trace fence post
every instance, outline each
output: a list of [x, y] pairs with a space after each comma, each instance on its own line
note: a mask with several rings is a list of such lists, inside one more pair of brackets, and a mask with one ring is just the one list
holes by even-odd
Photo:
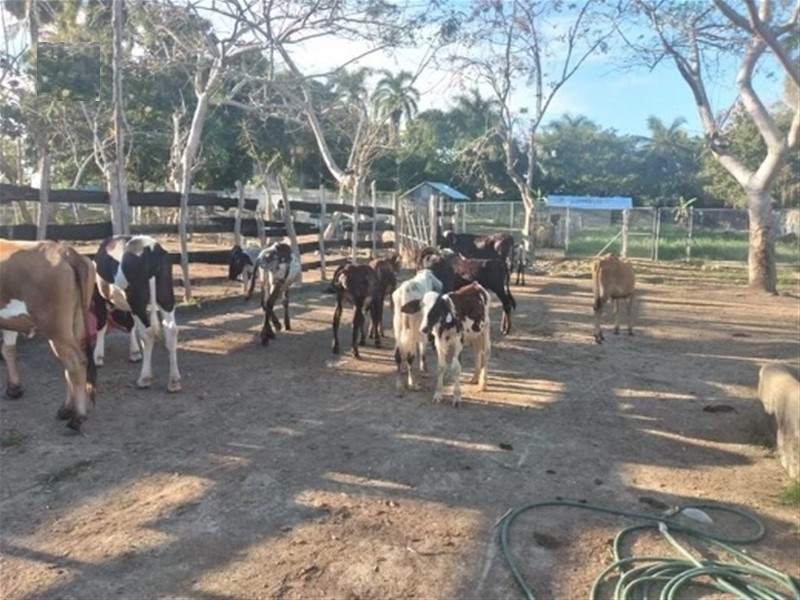
[[319, 229], [318, 238], [320, 261], [321, 280], [326, 281], [326, 261], [324, 237], [324, 233], [326, 217], [326, 201], [324, 187], [320, 184], [320, 206]]
[[510, 203], [509, 201], [510, 210], [510, 214], [509, 229], [513, 229], [514, 228], [515, 216], [515, 206], [513, 201], [511, 201]]
[[360, 199], [360, 191], [362, 184], [361, 180], [357, 180], [353, 188], [353, 219], [351, 243], [351, 260], [355, 263], [357, 256], [358, 230], [359, 220], [358, 222]]
[[621, 258], [627, 258], [628, 252], [628, 236], [629, 232], [630, 210], [628, 209], [624, 209], [622, 217], [622, 241]]
[[690, 262], [691, 258], [691, 250], [693, 231], [694, 209], [693, 207], [689, 207], [689, 215], [687, 227], [686, 250], [686, 262]]
[[39, 209], [37, 223], [36, 240], [46, 240], [49, 211], [50, 166], [50, 156], [48, 152], [41, 157], [40, 164], [39, 201]]
[[660, 227], [660, 211], [659, 207], [655, 207], [653, 215], [652, 234], [652, 241], [651, 260], [655, 261], [658, 260], [658, 239]]
[[377, 229], [377, 192], [375, 179], [371, 183], [372, 216], [372, 227], [371, 231], [372, 247], [372, 252], [371, 257], [376, 259], [377, 251], [377, 241], [376, 237]]
[[235, 184], [237, 192], [237, 206], [234, 225], [234, 244], [241, 247], [242, 246], [241, 225], [241, 221], [244, 204], [244, 188], [241, 180], [236, 180]]
[[438, 215], [438, 197], [434, 194], [432, 194], [429, 199], [429, 242], [432, 247], [437, 247], [438, 245], [437, 233]]
[[[302, 259], [300, 255], [298, 242], [296, 232], [294, 226], [289, 197], [285, 184], [282, 179], [283, 178], [278, 177], [278, 182], [284, 205], [283, 216], [287, 234], [290, 240], [292, 251], [298, 255]], [[301, 273], [301, 282], [302, 280], [302, 271]]]
[[565, 258], [568, 253], [569, 249], [570, 237], [570, 229], [571, 213], [570, 208], [569, 206], [566, 207], [565, 224], [565, 236], [564, 240], [565, 246]]

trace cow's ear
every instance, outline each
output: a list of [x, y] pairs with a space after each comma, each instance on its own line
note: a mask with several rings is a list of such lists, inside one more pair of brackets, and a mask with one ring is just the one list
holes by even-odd
[[416, 299], [404, 304], [401, 308], [401, 312], [408, 314], [412, 314], [418, 312], [421, 308], [421, 300]]

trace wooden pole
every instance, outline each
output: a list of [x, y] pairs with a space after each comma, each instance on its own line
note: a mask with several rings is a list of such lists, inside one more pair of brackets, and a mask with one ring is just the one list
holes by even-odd
[[566, 207], [565, 226], [565, 236], [564, 240], [565, 246], [565, 256], [567, 255], [569, 250], [570, 236], [570, 220], [571, 214], [570, 207], [568, 206]]
[[628, 250], [628, 238], [629, 230], [630, 210], [624, 209], [622, 217], [622, 243], [621, 258], [627, 258]]
[[509, 229], [513, 229], [514, 227], [515, 215], [515, 206], [513, 201], [509, 203], [510, 209], [510, 214]]
[[691, 249], [693, 233], [693, 224], [694, 218], [693, 211], [694, 211], [693, 207], [689, 207], [689, 217], [687, 227], [686, 250], [686, 262], [690, 262], [691, 258]]
[[372, 216], [371, 233], [372, 246], [371, 255], [373, 259], [377, 256], [377, 193], [375, 179], [371, 183]]
[[399, 253], [401, 257], [404, 256], [402, 244], [402, 239], [400, 229], [399, 206], [399, 201], [397, 193], [392, 193], [392, 209], [393, 213], [391, 217], [392, 228], [394, 241], [395, 251]]
[[661, 208], [656, 208], [656, 227], [654, 243], [654, 260], [658, 261], [659, 259], [660, 233], [661, 229]]
[[125, 173], [123, 98], [122, 76], [123, 72], [122, 61], [122, 44], [124, 12], [123, 0], [113, 0], [112, 11], [113, 44], [112, 63], [112, 96], [115, 148], [115, 164], [110, 171], [111, 175], [114, 179], [112, 186], [116, 188], [116, 202], [112, 206], [112, 226], [114, 233], [130, 234], [130, 218], [127, 197], [127, 187]]
[[357, 256], [358, 230], [358, 221], [360, 201], [360, 195], [361, 183], [359, 179], [355, 184], [353, 188], [353, 220], [351, 242], [351, 259], [355, 264]]
[[467, 205], [468, 204], [464, 203], [461, 206], [461, 231], [462, 233], [466, 233], [467, 229], [466, 228], [466, 217]]
[[287, 234], [290, 240], [290, 244], [293, 252], [300, 256], [298, 241], [293, 221], [293, 217], [288, 193], [282, 178], [278, 177], [278, 182], [284, 206], [283, 216]]
[[244, 205], [244, 188], [241, 181], [237, 180], [235, 184], [237, 192], [237, 207], [235, 215], [234, 230], [234, 244], [241, 247], [242, 245], [241, 226], [241, 222]]
[[36, 240], [42, 240], [46, 239], [49, 213], [49, 198], [50, 176], [50, 157], [49, 153], [44, 153], [40, 160], [39, 207], [37, 223]]
[[326, 200], [324, 187], [320, 184], [320, 208], [319, 227], [318, 240], [320, 260], [321, 281], [325, 281], [327, 277], [326, 274], [326, 260], [324, 236], [324, 231], [326, 224]]
[[438, 246], [437, 232], [438, 204], [438, 197], [434, 194], [432, 194], [429, 199], [429, 224], [428, 239], [429, 243], [433, 248]]
[[651, 253], [651, 260], [657, 260], [657, 233], [659, 213], [659, 209], [657, 207], [653, 209], [653, 215], [651, 233], [652, 238]]

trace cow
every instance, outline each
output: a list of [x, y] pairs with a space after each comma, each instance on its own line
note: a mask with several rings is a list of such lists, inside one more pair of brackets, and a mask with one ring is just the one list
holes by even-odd
[[635, 290], [635, 274], [631, 264], [609, 253], [593, 261], [592, 268], [593, 307], [595, 324], [594, 331], [594, 338], [597, 344], [604, 342], [604, 337], [600, 325], [603, 307], [608, 301], [612, 301], [615, 321], [614, 334], [619, 334], [619, 300], [625, 300], [628, 320], [628, 334], [633, 336], [633, 317], [632, 312]]
[[97, 330], [90, 310], [95, 276], [94, 264], [69, 245], [50, 241], [25, 242], [0, 239], [0, 328], [3, 336], [2, 353], [7, 372], [6, 397], [15, 399], [24, 395], [17, 363], [16, 345], [18, 333], [31, 334], [35, 329], [47, 338], [54, 353], [64, 366], [67, 391], [65, 400], [57, 414], [59, 419], [66, 420], [68, 429], [80, 434], [87, 416], [88, 402], [95, 400], [96, 370], [93, 354], [93, 340]]
[[413, 364], [415, 356], [419, 354], [421, 372], [427, 372], [425, 356], [425, 338], [421, 334], [423, 314], [422, 309], [422, 300], [427, 292], [433, 291], [441, 293], [443, 284], [435, 276], [430, 269], [420, 269], [412, 279], [402, 282], [392, 294], [394, 310], [393, 315], [393, 328], [395, 340], [394, 356], [398, 371], [397, 380], [397, 388], [398, 394], [402, 394], [406, 388], [411, 389], [418, 389], [418, 385], [414, 379]]
[[276, 338], [272, 326], [280, 332], [281, 324], [274, 311], [275, 302], [281, 297], [284, 310], [284, 327], [286, 331], [292, 330], [289, 312], [289, 289], [302, 280], [301, 256], [294, 252], [289, 244], [281, 242], [265, 248], [252, 258], [252, 252], [246, 252], [236, 245], [231, 252], [231, 261], [229, 267], [229, 278], [234, 279], [241, 274], [250, 273], [244, 300], [248, 301], [254, 291], [256, 281], [260, 275], [262, 296], [261, 305], [264, 312], [264, 321], [260, 336], [262, 345], [268, 345], [269, 340]]
[[[441, 251], [429, 247], [422, 250], [419, 257], [420, 264], [430, 264], [434, 274], [442, 282], [445, 292], [452, 292], [473, 282], [477, 282], [497, 296], [501, 303], [503, 311], [500, 326], [501, 335], [507, 335], [511, 329], [511, 313], [516, 307], [516, 302], [509, 287], [509, 281], [506, 264], [501, 259], [467, 259], [447, 249]], [[433, 257], [438, 254], [438, 259]]]
[[356, 358], [360, 358], [359, 345], [366, 345], [364, 310], [369, 311], [371, 318], [371, 330], [370, 337], [374, 338], [376, 348], [381, 346], [380, 338], [376, 331], [378, 323], [382, 321], [382, 308], [378, 276], [370, 265], [349, 263], [339, 267], [334, 274], [333, 283], [336, 295], [336, 306], [334, 312], [332, 326], [333, 331], [332, 352], [337, 355], [340, 351], [338, 336], [338, 329], [345, 299], [354, 306], [352, 329], [352, 353]]
[[464, 233], [456, 233], [451, 230], [445, 230], [438, 241], [441, 248], [451, 249], [465, 258], [490, 259], [496, 258], [502, 260], [508, 267], [510, 277], [512, 251], [514, 247], [514, 238], [510, 234], [498, 233], [486, 235], [480, 235]]
[[[97, 288], [100, 296], [115, 310], [131, 314], [133, 325], [130, 335], [138, 338], [131, 341], [131, 351], [141, 348], [142, 368], [136, 386], [141, 389], [149, 388], [153, 383], [152, 364], [152, 355], [155, 339], [163, 336], [169, 357], [170, 371], [167, 392], [179, 392], [182, 386], [177, 359], [178, 326], [175, 317], [175, 301], [171, 262], [168, 254], [156, 240], [148, 236], [117, 235], [106, 239], [100, 245], [94, 259], [97, 272]], [[108, 327], [107, 323], [98, 328], [98, 338], [95, 350], [95, 360], [98, 365], [104, 364], [104, 340]], [[139, 361], [139, 352], [131, 352], [131, 360]]]
[[774, 419], [774, 428], [776, 436], [776, 447], [780, 462], [791, 478], [800, 478], [800, 382], [795, 371], [783, 364], [768, 364], [761, 367], [759, 372], [758, 389], [758, 396], [762, 403], [766, 414]]
[[491, 352], [489, 307], [490, 309], [490, 298], [486, 289], [476, 281], [451, 293], [443, 294], [428, 291], [423, 298], [422, 305], [423, 316], [421, 333], [433, 335], [438, 358], [436, 386], [433, 401], [438, 402], [442, 401], [444, 375], [449, 371], [453, 380], [453, 406], [459, 406], [461, 399], [460, 375], [461, 371], [460, 356], [464, 342], [471, 343], [474, 353], [474, 373], [470, 383], [477, 383], [481, 391], [485, 391], [488, 374], [488, 363]]
[[[395, 253], [386, 258], [378, 259], [373, 259], [369, 263], [378, 276], [379, 292], [382, 306], [388, 296], [390, 304], [390, 309], [394, 310], [393, 299], [392, 295], [397, 286], [397, 279], [400, 271], [399, 255]], [[376, 331], [379, 336], [384, 338], [383, 322], [379, 323]]]

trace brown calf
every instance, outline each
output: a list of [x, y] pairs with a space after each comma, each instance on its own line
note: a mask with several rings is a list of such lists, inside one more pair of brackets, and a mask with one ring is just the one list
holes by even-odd
[[613, 302], [613, 306], [615, 322], [614, 333], [619, 334], [619, 301], [625, 299], [628, 319], [628, 334], [633, 336], [632, 319], [633, 321], [632, 310], [635, 288], [635, 276], [632, 266], [627, 262], [616, 257], [612, 254], [607, 254], [592, 262], [592, 281], [594, 304], [593, 302], [595, 322], [594, 336], [596, 343], [601, 343], [605, 340], [600, 325], [603, 307], [609, 300]]
[[336, 307], [334, 312], [332, 325], [333, 333], [332, 352], [337, 355], [340, 350], [338, 338], [338, 331], [344, 300], [350, 302], [354, 308], [354, 312], [352, 328], [352, 351], [355, 358], [360, 358], [358, 346], [366, 343], [364, 310], [369, 310], [372, 323], [370, 337], [375, 339], [375, 346], [380, 348], [380, 339], [376, 332], [377, 324], [381, 322], [382, 316], [382, 307], [379, 295], [379, 284], [377, 275], [370, 265], [347, 264], [338, 268], [334, 274], [333, 283], [336, 295]]
[[19, 398], [22, 392], [16, 354], [17, 333], [30, 333], [35, 330], [47, 337], [54, 353], [64, 365], [67, 389], [65, 402], [58, 412], [58, 418], [68, 421], [67, 426], [79, 434], [87, 414], [87, 399], [94, 401], [96, 372], [93, 356], [93, 341], [96, 331], [90, 309], [95, 279], [95, 268], [91, 261], [66, 244], [48, 241], [40, 242], [19, 242], [0, 239], [0, 327], [3, 331], [2, 355], [6, 363], [8, 381], [6, 395], [11, 398]]
[[[396, 253], [386, 258], [380, 259], [373, 259], [369, 264], [377, 274], [380, 299], [382, 305], [387, 297], [389, 298], [390, 308], [394, 310], [392, 295], [397, 287], [397, 280], [400, 271], [399, 254]], [[383, 323], [381, 321], [376, 329], [377, 336], [384, 337]]]

